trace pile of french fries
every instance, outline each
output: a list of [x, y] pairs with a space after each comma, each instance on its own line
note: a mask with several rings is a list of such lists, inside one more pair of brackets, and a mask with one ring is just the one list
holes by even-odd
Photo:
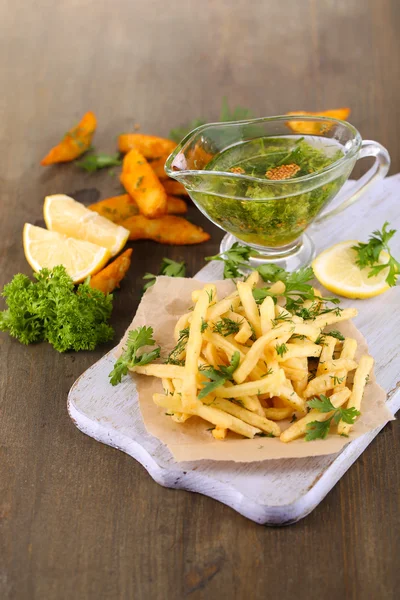
[[[308, 408], [307, 401], [322, 394], [328, 396], [333, 406], [360, 409], [365, 386], [373, 365], [373, 359], [366, 354], [355, 362], [357, 343], [352, 337], [341, 341], [324, 332], [325, 327], [355, 317], [358, 310], [351, 308], [320, 314], [313, 319], [304, 320], [285, 309], [283, 295], [286, 286], [281, 280], [271, 285], [269, 291], [278, 298], [276, 305], [269, 294], [258, 306], [251, 291], [259, 282], [259, 275], [256, 270], [245, 281], [237, 282], [236, 290], [224, 298], [218, 299], [215, 285], [209, 283], [192, 294], [193, 310], [181, 316], [175, 326], [174, 335], [176, 343], [182, 338], [182, 331], [186, 330], [186, 344], [178, 344], [174, 352], [175, 364], [151, 364], [134, 367], [133, 371], [139, 374], [161, 378], [165, 393], [154, 393], [153, 400], [176, 422], [183, 423], [195, 415], [213, 425], [212, 434], [217, 441], [226, 438], [229, 430], [247, 438], [258, 436], [279, 437], [282, 442], [289, 442], [306, 435], [308, 423], [327, 420], [333, 414]], [[234, 356], [239, 359], [230, 379], [204, 396], [200, 391], [211, 381], [205, 374], [210, 367], [219, 370], [230, 365]], [[331, 420], [339, 435], [348, 435], [352, 425], [341, 420], [337, 425]], [[232, 332], [224, 335], [219, 324], [236, 322]], [[305, 300], [305, 307], [309, 307], [313, 300]], [[317, 298], [322, 296], [318, 290], [314, 290]]]
[[187, 203], [179, 196], [188, 197], [187, 191], [182, 184], [167, 177], [164, 168], [166, 159], [176, 146], [175, 142], [164, 138], [136, 133], [120, 135], [118, 141], [119, 152], [125, 154], [120, 180], [127, 193], [106, 199], [91, 205], [90, 209], [124, 227], [130, 231], [130, 240], [148, 239], [161, 243], [175, 245], [197, 244], [208, 240], [210, 235], [181, 216], [187, 212]]

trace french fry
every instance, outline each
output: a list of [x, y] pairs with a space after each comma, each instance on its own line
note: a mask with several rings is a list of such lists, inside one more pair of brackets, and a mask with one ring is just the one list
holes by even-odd
[[216, 440], [223, 440], [227, 437], [228, 429], [218, 426], [216, 426], [211, 432], [213, 436]]
[[270, 433], [277, 437], [280, 435], [280, 429], [278, 425], [272, 421], [266, 418], [256, 414], [230, 401], [220, 398], [207, 397], [203, 399], [203, 404], [207, 405], [211, 405], [229, 414], [234, 416], [243, 421], [260, 429], [265, 432]]
[[320, 375], [328, 371], [325, 367], [327, 361], [332, 359], [336, 343], [336, 339], [331, 336], [327, 335], [322, 346], [321, 352], [320, 354], [319, 361], [316, 374]]
[[276, 281], [278, 282], [273, 283], [269, 289], [270, 293], [276, 295], [281, 295], [285, 292], [286, 288], [285, 284], [281, 281]]
[[320, 328], [306, 323], [295, 323], [294, 332], [298, 335], [303, 335], [312, 342], [315, 342], [318, 338], [320, 334], [321, 330]]
[[186, 329], [189, 323], [189, 319], [193, 313], [189, 312], [182, 315], [181, 316], [178, 320], [175, 326], [174, 331], [174, 338], [177, 343], [178, 341], [182, 330]]
[[90, 148], [92, 139], [97, 125], [97, 121], [93, 112], [87, 112], [78, 124], [65, 134], [61, 142], [51, 149], [47, 155], [41, 161], [40, 165], [45, 166], [57, 163], [65, 162], [69, 162], [79, 157]]
[[[334, 411], [323, 413], [313, 408], [307, 415], [294, 423], [291, 426], [281, 433], [280, 438], [281, 441], [286, 443], [298, 438], [306, 434], [308, 424], [314, 421], [318, 421], [320, 422], [328, 420], [332, 415]], [[331, 396], [330, 399], [333, 405], [337, 408], [345, 403], [350, 396], [350, 390], [347, 388], [344, 389]]]
[[132, 367], [129, 370], [138, 374], [156, 377], [164, 379], [166, 378], [175, 379], [184, 379], [186, 375], [185, 374], [185, 367], [176, 365], [168, 364], [162, 364], [150, 363], [146, 365], [140, 365]]
[[237, 282], [237, 288], [241, 302], [245, 311], [246, 317], [253, 328], [257, 337], [262, 336], [260, 316], [257, 305], [253, 296], [252, 291], [252, 286], [245, 282]]
[[[372, 357], [368, 355], [363, 355], [360, 359], [359, 364], [354, 375], [353, 388], [346, 408], [354, 408], [360, 412], [362, 398], [364, 393], [365, 387], [373, 367], [374, 361]], [[348, 435], [352, 427], [352, 425], [341, 420], [338, 425], [338, 433], [341, 435]]]
[[356, 317], [358, 313], [357, 309], [354, 308], [342, 309], [337, 315], [335, 312], [332, 312], [317, 316], [312, 322], [313, 325], [322, 328], [329, 325]]
[[317, 396], [325, 392], [334, 388], [336, 384], [337, 380], [337, 376], [335, 370], [316, 377], [309, 382], [304, 392], [304, 398], [309, 398], [313, 396]]
[[235, 311], [240, 303], [240, 299], [237, 291], [234, 296], [230, 297], [229, 296], [219, 301], [213, 305], [208, 309], [207, 316], [207, 321], [211, 321], [215, 322], [219, 317], [230, 310]]
[[250, 275], [246, 278], [245, 283], [252, 289], [254, 289], [259, 282], [260, 280], [260, 276], [258, 271], [255, 270], [250, 273]]
[[[329, 130], [332, 126], [328, 123], [320, 122], [310, 120], [312, 121], [288, 121], [287, 126], [294, 132], [304, 135], [318, 135], [325, 131]], [[290, 116], [303, 116], [301, 115], [329, 117], [346, 121], [350, 113], [350, 109], [346, 107], [347, 108], [341, 108], [317, 112], [299, 111], [285, 113]]]
[[169, 179], [162, 181], [162, 184], [165, 190], [168, 195], [179, 196], [187, 196], [189, 195], [185, 187], [179, 182], [175, 180]]
[[109, 294], [115, 289], [119, 287], [120, 283], [124, 278], [131, 264], [131, 259], [132, 249], [127, 249], [119, 256], [99, 272], [91, 277], [89, 284], [90, 287], [101, 291], [105, 294]]
[[285, 373], [286, 377], [292, 381], [292, 383], [297, 382], [297, 383], [304, 380], [305, 375], [308, 379], [308, 371], [301, 370], [292, 368], [284, 365], [281, 365]]
[[123, 226], [130, 231], [130, 240], [146, 239], [161, 243], [172, 245], [190, 245], [202, 243], [210, 239], [210, 235], [201, 228], [191, 223], [184, 218], [172, 215], [168, 215], [158, 218], [149, 219], [142, 215], [136, 215], [123, 221]]
[[284, 420], [292, 416], [294, 412], [292, 408], [287, 406], [288, 407], [276, 408], [265, 408], [264, 411], [266, 418], [267, 418], [274, 421]]
[[354, 360], [345, 358], [340, 358], [336, 359], [328, 360], [322, 365], [321, 374], [328, 372], [334, 372], [344, 370], [346, 373], [353, 370], [357, 368], [357, 364]]
[[311, 342], [304, 342], [301, 344], [286, 343], [286, 352], [280, 357], [278, 357], [278, 361], [282, 362], [287, 360], [291, 358], [304, 357], [318, 357], [321, 352], [321, 346], [318, 345]]
[[275, 310], [274, 303], [272, 297], [267, 296], [264, 300], [260, 306], [260, 313], [261, 327], [262, 335], [264, 335], [270, 331], [272, 327], [272, 322], [275, 317]]
[[171, 140], [154, 136], [135, 133], [125, 133], [118, 136], [118, 146], [119, 152], [125, 154], [134, 149], [139, 151], [145, 158], [156, 159], [162, 156], [167, 156], [176, 148], [176, 143]]
[[[308, 361], [307, 357], [304, 357], [300, 359], [291, 359], [294, 360], [299, 360], [304, 374], [302, 379], [298, 381], [293, 381], [293, 387], [297, 394], [301, 397], [303, 397], [304, 390], [305, 390], [308, 384]], [[282, 362], [281, 365], [282, 367]]]
[[280, 326], [273, 329], [264, 335], [258, 338], [254, 343], [248, 352], [245, 358], [233, 375], [234, 380], [238, 383], [242, 383], [252, 371], [264, 353], [265, 347], [281, 335], [286, 333], [290, 334], [291, 324], [285, 323]]
[[160, 180], [167, 180], [168, 176], [165, 171], [165, 163], [169, 155], [169, 152], [165, 155], [161, 156], [158, 158], [152, 161], [150, 164], [154, 172]]
[[[261, 433], [261, 430], [246, 423], [237, 418], [211, 406], [206, 406], [199, 401], [198, 403], [189, 410], [190, 414], [194, 414], [215, 425], [224, 429], [228, 429], [249, 438], [253, 438], [257, 433]], [[185, 412], [181, 398], [176, 395], [172, 396], [166, 396], [162, 394], [153, 394], [153, 400], [156, 405], [178, 412]]]
[[192, 408], [200, 402], [197, 398], [197, 386], [196, 377], [198, 370], [198, 361], [200, 356], [202, 344], [202, 338], [201, 329], [206, 317], [208, 307], [213, 297], [216, 293], [216, 285], [206, 284], [193, 311], [189, 331], [189, 335], [186, 350], [186, 359], [184, 369], [184, 378], [182, 388], [182, 403], [185, 409], [183, 412], [191, 412], [188, 409]]
[[285, 377], [282, 369], [261, 379], [244, 383], [230, 387], [220, 387], [215, 389], [213, 393], [218, 397], [227, 398], [238, 398], [249, 395], [257, 395], [269, 392], [283, 384]]
[[[243, 395], [245, 396], [238, 397], [237, 400], [239, 402], [243, 405], [243, 407], [261, 416], [264, 416], [264, 410], [258, 397], [254, 395], [253, 396], [247, 395]], [[225, 381], [225, 387], [232, 387], [234, 384], [230, 381]]]
[[244, 344], [250, 339], [253, 334], [252, 330], [249, 323], [245, 317], [230, 310], [225, 313], [226, 318], [230, 319], [240, 325], [240, 328], [238, 332], [234, 337], [235, 341], [240, 344]]
[[282, 385], [277, 385], [273, 384], [272, 389], [272, 395], [277, 396], [291, 406], [294, 411], [305, 412], [306, 406], [304, 399], [299, 396], [295, 391], [289, 380], [286, 379], [286, 382]]
[[[343, 345], [340, 356], [341, 359], [354, 359], [357, 347], [357, 343], [355, 339], [350, 338], [346, 338], [343, 343]], [[347, 374], [347, 370], [340, 370], [337, 374], [337, 378], [339, 382], [334, 388], [334, 392], [340, 391], [346, 384]]]
[[128, 152], [123, 161], [123, 168], [121, 178], [121, 182], [128, 193], [136, 202], [142, 215], [149, 218], [154, 218], [159, 217], [165, 214], [167, 210], [167, 194], [164, 188], [143, 155], [138, 150], [134, 149]]
[[173, 384], [172, 379], [168, 378], [162, 378], [162, 384], [164, 391], [165, 394], [168, 395], [173, 395], [175, 391], [175, 388]]

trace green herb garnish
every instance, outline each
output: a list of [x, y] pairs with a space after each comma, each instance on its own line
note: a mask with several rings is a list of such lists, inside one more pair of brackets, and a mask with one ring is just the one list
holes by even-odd
[[283, 358], [284, 354], [288, 352], [288, 348], [287, 348], [286, 344], [282, 343], [283, 344], [277, 344], [275, 347], [278, 355], [282, 358]]
[[89, 172], [94, 172], [98, 170], [110, 167], [119, 166], [122, 164], [122, 160], [119, 154], [110, 155], [103, 153], [96, 153], [92, 154], [86, 154], [83, 159], [75, 163], [77, 166]]
[[36, 281], [32, 282], [26, 275], [20, 274], [15, 275], [11, 282], [4, 286], [2, 294], [6, 301], [8, 309], [0, 312], [0, 330], [7, 332], [24, 344], [47, 341], [59, 352], [70, 350], [94, 350], [98, 344], [108, 341], [113, 337], [113, 330], [108, 324], [112, 309], [112, 296], [90, 287], [86, 282], [75, 287], [64, 266], [60, 265], [51, 270], [45, 268], [34, 274]]
[[152, 346], [156, 344], [153, 338], [153, 328], [144, 326], [128, 332], [127, 345], [119, 359], [115, 362], [114, 367], [109, 376], [111, 385], [116, 385], [121, 382], [122, 377], [128, 373], [129, 368], [141, 365], [145, 365], [151, 362], [160, 356], [160, 346], [151, 351], [138, 354], [138, 351], [145, 346]]
[[172, 364], [180, 366], [184, 366], [185, 362], [184, 360], [179, 358], [179, 357], [186, 347], [189, 335], [189, 327], [183, 329], [179, 332], [179, 336], [177, 344], [169, 354], [166, 360], [166, 364]]
[[233, 353], [229, 366], [218, 365], [218, 369], [211, 367], [202, 368], [201, 373], [205, 375], [210, 381], [204, 385], [198, 396], [199, 400], [210, 394], [215, 389], [223, 385], [227, 380], [231, 380], [233, 374], [238, 367], [240, 362], [240, 353], [237, 351]]
[[217, 321], [214, 325], [214, 331], [225, 337], [229, 336], [229, 335], [238, 333], [240, 327], [240, 323], [226, 317], [222, 317], [221, 320]]
[[[389, 270], [386, 280], [387, 284], [392, 287], [396, 285], [397, 278], [400, 272], [400, 264], [392, 255], [389, 246], [389, 242], [396, 232], [396, 229], [387, 230], [389, 223], [385, 222], [381, 231], [377, 230], [372, 233], [367, 243], [361, 243], [351, 248], [357, 252], [356, 264], [362, 269], [370, 266], [370, 271], [367, 277], [372, 277], [377, 275], [384, 269], [388, 268]], [[382, 264], [379, 261], [380, 255], [382, 251], [386, 251], [389, 256], [388, 261]]]
[[[163, 258], [158, 275], [162, 275], [170, 277], [184, 277], [186, 273], [186, 265], [184, 261], [178, 262], [168, 258]], [[154, 285], [157, 275], [150, 273], [146, 273], [143, 277], [144, 280], [148, 280], [143, 289], [146, 290], [150, 287]]]
[[345, 337], [337, 330], [331, 330], [326, 334], [337, 339], [341, 341], [344, 341], [345, 339]]
[[248, 246], [235, 242], [230, 249], [222, 253], [212, 256], [206, 257], [205, 260], [208, 261], [215, 260], [224, 262], [224, 271], [223, 273], [224, 279], [231, 279], [242, 276], [242, 274], [239, 270], [241, 266], [247, 268], [245, 269], [251, 268], [249, 261], [250, 257], [259, 255], [258, 252]]
[[322, 413], [327, 413], [331, 412], [333, 413], [326, 421], [314, 421], [308, 424], [307, 425], [307, 433], [305, 437], [305, 441], [311, 441], [317, 439], [324, 439], [327, 437], [331, 423], [333, 420], [337, 425], [341, 419], [346, 423], [353, 424], [356, 418], [361, 413], [353, 407], [347, 408], [335, 407], [327, 396], [321, 394], [318, 398], [314, 398], [307, 402], [308, 408], [317, 410]]

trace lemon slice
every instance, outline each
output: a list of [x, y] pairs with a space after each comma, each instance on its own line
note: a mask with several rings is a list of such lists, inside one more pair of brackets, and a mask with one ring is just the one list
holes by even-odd
[[61, 194], [56, 195], [46, 196], [44, 204], [44, 218], [48, 229], [75, 238], [88, 241], [108, 249], [113, 257], [125, 246], [129, 236], [129, 231], [123, 227], [117, 225], [95, 212], [90, 210], [72, 198]]
[[26, 259], [34, 271], [38, 271], [45, 267], [50, 269], [57, 265], [64, 265], [68, 273], [75, 283], [82, 281], [88, 276], [98, 272], [106, 263], [110, 257], [110, 253], [107, 249], [85, 241], [75, 239], [56, 232], [52, 232], [40, 227], [34, 226], [28, 223], [24, 225], [23, 236], [23, 244]]
[[[377, 275], [372, 277], [368, 277], [370, 271], [369, 267], [361, 269], [356, 265], [357, 252], [351, 248], [359, 243], [354, 240], [350, 240], [336, 244], [323, 252], [313, 261], [312, 266], [316, 277], [321, 284], [326, 288], [332, 292], [348, 298], [359, 298], [363, 299], [373, 297], [383, 293], [390, 288], [386, 280], [389, 269], [384, 269]], [[384, 264], [388, 262], [389, 257], [387, 253], [382, 251], [379, 258], [379, 263]]]

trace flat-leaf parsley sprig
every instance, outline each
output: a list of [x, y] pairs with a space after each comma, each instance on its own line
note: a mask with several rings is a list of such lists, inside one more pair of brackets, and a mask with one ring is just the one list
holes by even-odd
[[[186, 271], [186, 265], [184, 261], [180, 262], [175, 261], [171, 259], [163, 257], [158, 274], [171, 277], [185, 277]], [[143, 289], [146, 290], [150, 287], [154, 285], [157, 275], [150, 273], [146, 273], [142, 278], [147, 281]]]
[[114, 367], [109, 376], [111, 385], [117, 385], [128, 372], [129, 368], [136, 366], [148, 364], [160, 356], [160, 346], [148, 352], [142, 351], [139, 355], [138, 352], [141, 348], [148, 346], [155, 346], [155, 341], [153, 338], [153, 328], [144, 326], [128, 332], [127, 345], [119, 359], [115, 362]]
[[199, 400], [210, 394], [215, 389], [223, 385], [227, 380], [231, 380], [233, 374], [239, 366], [240, 360], [240, 353], [237, 351], [233, 353], [229, 366], [218, 365], [218, 370], [211, 366], [202, 369], [201, 371], [210, 381], [204, 385], [198, 396]]
[[335, 407], [327, 396], [321, 394], [318, 399], [317, 397], [307, 402], [308, 407], [316, 410], [322, 413], [332, 413], [325, 421], [313, 421], [307, 424], [307, 433], [305, 437], [305, 441], [311, 441], [317, 439], [324, 439], [327, 437], [332, 421], [337, 424], [342, 420], [346, 423], [353, 424], [356, 418], [361, 413], [354, 407], [347, 408]]
[[[367, 243], [361, 243], [351, 248], [357, 252], [356, 264], [362, 269], [370, 266], [370, 271], [367, 277], [372, 277], [377, 275], [384, 269], [389, 269], [386, 279], [387, 284], [391, 287], [396, 285], [397, 278], [400, 272], [400, 264], [392, 255], [389, 246], [389, 242], [396, 232], [396, 229], [387, 230], [389, 223], [385, 222], [381, 231], [377, 230], [372, 233]], [[382, 264], [378, 261], [382, 251], [386, 251], [389, 257], [387, 262]]]
[[239, 242], [235, 242], [230, 249], [222, 253], [212, 256], [206, 257], [205, 260], [208, 261], [215, 260], [224, 262], [224, 271], [223, 273], [224, 279], [231, 279], [243, 276], [243, 274], [240, 270], [240, 267], [247, 269], [251, 268], [249, 261], [251, 257], [255, 257], [259, 255], [259, 253], [250, 247], [245, 245], [241, 245]]

